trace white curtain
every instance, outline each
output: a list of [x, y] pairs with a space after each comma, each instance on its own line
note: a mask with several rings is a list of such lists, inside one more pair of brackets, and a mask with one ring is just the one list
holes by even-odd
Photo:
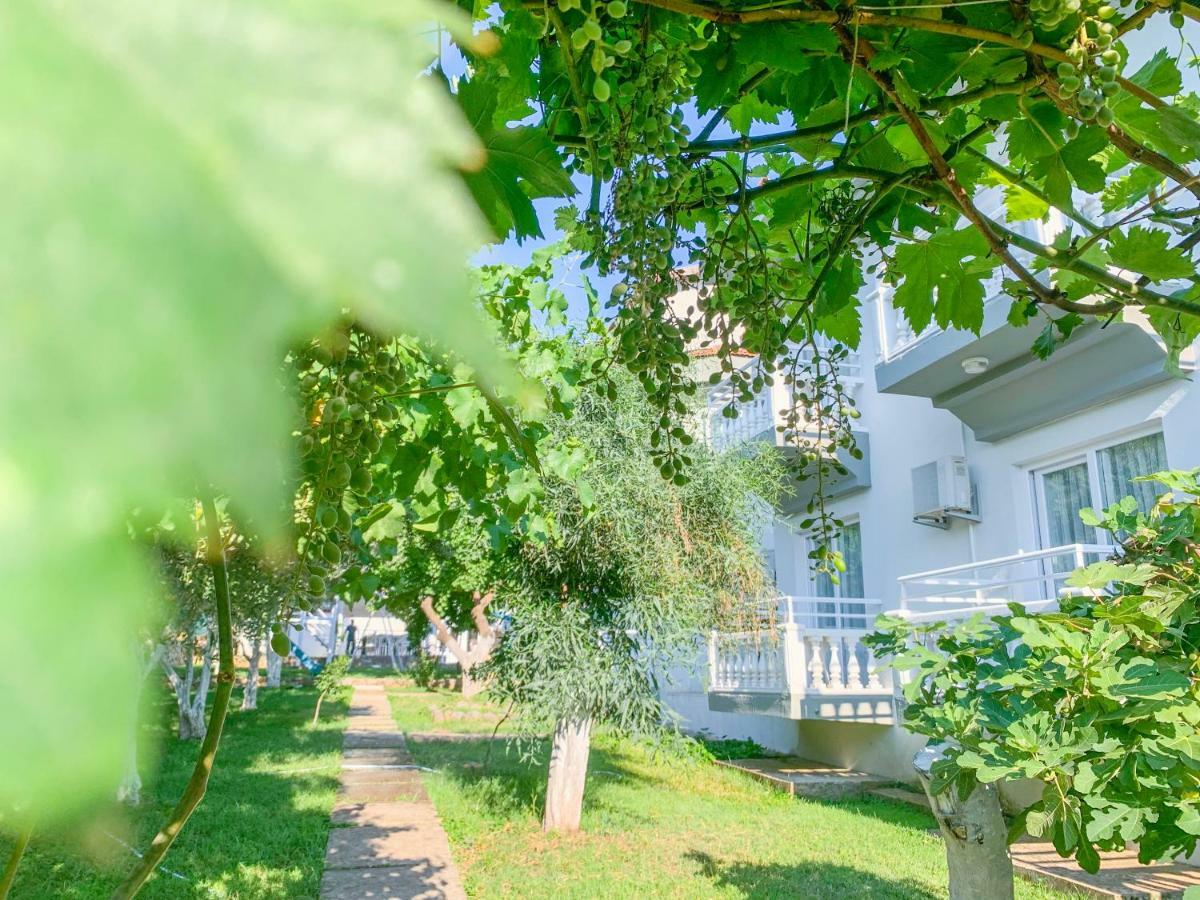
[[1163, 488], [1158, 482], [1135, 482], [1134, 477], [1152, 474], [1167, 469], [1164, 438], [1161, 434], [1154, 434], [1123, 443], [1100, 451], [1097, 455], [1102, 496], [1102, 501], [1105, 506], [1118, 502], [1126, 496], [1133, 496], [1143, 511], [1148, 511]]
[[1084, 525], [1079, 516], [1080, 510], [1094, 505], [1091, 496], [1087, 463], [1078, 464], [1043, 474], [1042, 480], [1049, 546], [1058, 546], [1077, 543], [1093, 543], [1095, 538], [1093, 529]]

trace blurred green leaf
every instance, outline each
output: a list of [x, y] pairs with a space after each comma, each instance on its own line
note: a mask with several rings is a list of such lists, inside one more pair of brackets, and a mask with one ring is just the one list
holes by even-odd
[[0, 719], [8, 725], [0, 750], [0, 805], [30, 795], [45, 814], [84, 802], [117, 784], [132, 711], [124, 708], [135, 668], [125, 651], [154, 594], [121, 523], [135, 506], [153, 509], [210, 481], [267, 531], [282, 526], [293, 409], [277, 378], [287, 345], [320, 330], [346, 310], [376, 328], [403, 330], [446, 341], [490, 379], [510, 380], [486, 329], [472, 326], [465, 261], [487, 232], [454, 167], [479, 164], [479, 147], [449, 99], [418, 77], [434, 49], [417, 31], [436, 8], [426, 2], [323, 4], [304, 0], [111, 2], [101, 12], [83, 0], [7, 3], [0, 11], [0, 189], [0, 283], [7, 311], [0, 351], [0, 554], [8, 639], [0, 651]]

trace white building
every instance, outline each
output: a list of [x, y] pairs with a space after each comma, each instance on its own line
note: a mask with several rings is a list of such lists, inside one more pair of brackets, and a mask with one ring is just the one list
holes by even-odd
[[[846, 461], [851, 472], [830, 490], [830, 508], [847, 523], [840, 545], [849, 566], [840, 586], [812, 574], [807, 558], [809, 538], [796, 526], [808, 497], [795, 497], [763, 545], [782, 595], [777, 640], [756, 635], [724, 636], [710, 643], [704, 675], [670, 689], [665, 698], [684, 717], [685, 727], [717, 736], [749, 737], [774, 750], [910, 781], [912, 753], [925, 741], [897, 726], [892, 673], [877, 673], [862, 641], [878, 611], [904, 609], [914, 617], [957, 618], [1013, 600], [1049, 607], [1062, 584], [1054, 576], [1095, 558], [1112, 539], [1081, 524], [1078, 508], [1106, 505], [1130, 493], [1152, 499], [1154, 486], [1131, 483], [1131, 477], [1160, 469], [1200, 467], [1200, 389], [1165, 372], [1163, 343], [1137, 320], [1087, 324], [1045, 362], [1030, 353], [1040, 325], [1017, 329], [1006, 323], [1009, 300], [1002, 295], [987, 303], [981, 335], [933, 330], [913, 336], [892, 308], [884, 285], [865, 305], [863, 343], [845, 373], [854, 377], [863, 461]], [[739, 419], [711, 419], [711, 440], [726, 445], [747, 440], [774, 440], [779, 411], [791, 402], [779, 384], [742, 407]], [[1182, 361], [1187, 370], [1195, 367], [1195, 347]]]

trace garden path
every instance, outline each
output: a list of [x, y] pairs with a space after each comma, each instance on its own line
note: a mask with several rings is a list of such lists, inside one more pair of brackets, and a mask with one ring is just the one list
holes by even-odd
[[384, 686], [378, 682], [354, 682], [349, 724], [345, 734], [340, 786], [331, 816], [334, 827], [329, 834], [320, 897], [324, 900], [465, 900], [465, 892], [451, 856], [447, 836], [423, 787], [419, 769], [413, 765], [403, 733], [397, 730]]

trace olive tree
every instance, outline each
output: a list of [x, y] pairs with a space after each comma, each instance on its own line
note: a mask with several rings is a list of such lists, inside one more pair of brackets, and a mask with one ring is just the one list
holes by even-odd
[[633, 378], [616, 373], [610, 391], [588, 390], [579, 397], [569, 418], [556, 418], [550, 423], [570, 455], [572, 479], [546, 478], [540, 511], [550, 526], [544, 538], [511, 543], [504, 549], [503, 605], [507, 619], [504, 636], [484, 668], [492, 695], [516, 705], [527, 727], [553, 729], [543, 825], [547, 831], [579, 829], [591, 731], [603, 723], [627, 732], [656, 733], [667, 719], [657, 684], [672, 667], [696, 663], [696, 635], [735, 615], [768, 590], [756, 540], [764, 503], [776, 496], [780, 485], [779, 461], [773, 450], [719, 455], [698, 447], [688, 473], [664, 472], [651, 456], [657, 413]]

